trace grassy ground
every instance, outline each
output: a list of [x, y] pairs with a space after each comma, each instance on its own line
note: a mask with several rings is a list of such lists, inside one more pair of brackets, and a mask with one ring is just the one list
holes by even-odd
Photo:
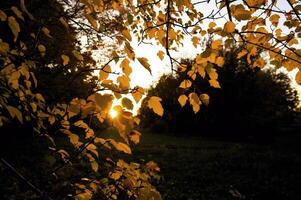
[[161, 169], [161, 180], [155, 184], [165, 199], [217, 200], [239, 199], [256, 200], [295, 200], [300, 199], [301, 193], [301, 154], [298, 150], [299, 141], [292, 139], [279, 138], [273, 144], [267, 145], [260, 145], [248, 143], [242, 143], [211, 140], [199, 138], [192, 138], [176, 137], [154, 134], [143, 134], [141, 143], [134, 150], [134, 158], [137, 159], [153, 160], [158, 163]]

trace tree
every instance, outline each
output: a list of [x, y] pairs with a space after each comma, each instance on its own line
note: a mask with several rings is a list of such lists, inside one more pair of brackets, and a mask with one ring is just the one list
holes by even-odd
[[[283, 66], [290, 70], [300, 67], [300, 51], [297, 45], [300, 39], [300, 2], [289, 0], [285, 1], [288, 8], [283, 11], [278, 9], [276, 1], [260, 0], [231, 1], [225, 0], [216, 3], [209, 1], [193, 2], [189, 0], [177, 1], [166, 0], [150, 1], [97, 0], [93, 1], [57, 0], [50, 1], [49, 11], [53, 9], [52, 5], [61, 4], [54, 21], [65, 27], [56, 32], [54, 27], [44, 27], [43, 14], [37, 9], [30, 9], [30, 3], [24, 0], [20, 0], [15, 6], [1, 2], [0, 21], [1, 26], [0, 57], [1, 74], [0, 127], [15, 124], [31, 127], [37, 135], [47, 138], [49, 154], [54, 155], [59, 162], [54, 163], [64, 166], [74, 160], [84, 163], [90, 178], [82, 177], [73, 179], [69, 186], [76, 185], [76, 189], [70, 190], [71, 196], [78, 199], [90, 199], [96, 192], [94, 183], [99, 186], [102, 182], [96, 181], [99, 165], [106, 169], [101, 177], [113, 181], [107, 183], [98, 190], [106, 194], [108, 198], [116, 198], [116, 195], [126, 194], [132, 198], [139, 196], [142, 191], [152, 193], [153, 189], [148, 182], [150, 176], [134, 164], [131, 165], [116, 159], [101, 159], [95, 151], [105, 149], [131, 153], [130, 145], [139, 141], [140, 133], [134, 130], [134, 126], [139, 120], [130, 113], [133, 102], [124, 94], [131, 94], [135, 102], [139, 102], [145, 91], [139, 86], [131, 87], [130, 80], [132, 62], [138, 62], [151, 72], [150, 65], [147, 58], [136, 56], [131, 44], [133, 37], [140, 42], [151, 42], [163, 47], [165, 51], [158, 51], [158, 56], [161, 60], [165, 56], [169, 57], [171, 70], [179, 69], [189, 75], [190, 79], [209, 77], [209, 82], [212, 87], [219, 88], [215, 68], [223, 66], [224, 59], [219, 50], [235, 41], [245, 47], [239, 54], [239, 58], [245, 57], [250, 65], [262, 67], [265, 61], [257, 55], [266, 52], [272, 64], [278, 67]], [[80, 98], [73, 98], [73, 95], [83, 95], [74, 90], [74, 94], [59, 100], [60, 93], [53, 97], [47, 92], [39, 91], [36, 74], [40, 73], [35, 67], [49, 64], [46, 58], [50, 56], [52, 61], [56, 58], [60, 58], [56, 63], [67, 65], [74, 62], [74, 67], [85, 60], [85, 50], [90, 51], [97, 47], [102, 36], [110, 38], [117, 47], [104, 56], [106, 61], [100, 66], [95, 66], [91, 69], [77, 71], [77, 75], [88, 71], [99, 70], [98, 84], [99, 88], [90, 94], [85, 94]], [[191, 35], [192, 44], [198, 48], [200, 39], [207, 36], [213, 39], [212, 43], [196, 57], [194, 66], [188, 71], [173, 57], [173, 53]], [[52, 33], [68, 33], [70, 29], [75, 31], [77, 35], [75, 41], [80, 42], [80, 37], [86, 36], [89, 42], [81, 52], [78, 45], [69, 53], [64, 48], [51, 51], [51, 41], [42, 39]], [[120, 141], [104, 138], [94, 133], [88, 122], [96, 119], [101, 123], [108, 119], [118, 129], [121, 137]], [[149, 98], [148, 105], [156, 114], [161, 116], [165, 113], [159, 96]], [[118, 118], [111, 119], [108, 115], [114, 98], [122, 98], [124, 109], [119, 106], [114, 108], [120, 113]], [[190, 92], [192, 106], [195, 112], [200, 110], [200, 93]], [[67, 148], [56, 141], [53, 134], [67, 137]], [[218, 7], [207, 15], [200, 9], [209, 7], [210, 2]], [[59, 80], [72, 79], [68, 73], [58, 70]], [[223, 15], [225, 20], [220, 27], [214, 21]], [[145, 166], [151, 171], [156, 171], [157, 167], [152, 163]], [[297, 72], [296, 79], [300, 84], [301, 72]], [[56, 39], [65, 36], [57, 34]], [[109, 91], [107, 93], [96, 93], [100, 91]], [[281, 32], [281, 26], [287, 27]], [[209, 21], [209, 27], [204, 23]], [[117, 78], [113, 80], [110, 74]], [[72, 67], [71, 72], [77, 69]], [[127, 174], [137, 174], [132, 176]]]
[[[188, 134], [219, 135], [228, 136], [233, 135], [244, 136], [260, 134], [262, 138], [270, 135], [274, 135], [283, 128], [287, 127], [292, 120], [299, 101], [296, 90], [291, 87], [290, 80], [286, 74], [278, 72], [274, 69], [267, 69], [263, 70], [249, 66], [246, 60], [235, 60], [240, 49], [233, 49], [224, 53], [226, 59], [223, 68], [219, 68], [217, 71], [221, 88], [217, 89], [211, 87], [207, 81], [197, 78], [190, 87], [195, 91], [202, 91], [207, 93], [200, 97], [202, 104], [207, 105], [201, 108], [197, 114], [186, 104], [182, 109], [180, 104], [184, 105], [185, 101], [191, 102], [191, 98], [185, 96], [187, 86], [191, 84], [186, 80], [190, 77], [185, 74], [176, 75], [165, 75], [160, 78], [157, 84], [150, 89], [146, 98], [143, 102], [140, 111], [141, 124], [146, 128], [161, 129], [161, 131], [171, 132], [181, 134]], [[152, 96], [161, 96], [165, 113], [163, 117], [159, 118], [152, 113], [147, 106], [147, 99]], [[182, 63], [187, 65], [188, 70], [191, 69], [194, 63], [190, 60], [183, 60]], [[178, 100], [174, 96], [181, 96]]]
[[[32, 1], [28, 6], [21, 0], [19, 5], [14, 1], [7, 1], [0, 4], [1, 18], [1, 47], [1, 123], [0, 130], [4, 135], [1, 141], [1, 176], [7, 173], [11, 174], [9, 163], [14, 163], [14, 170], [18, 169], [22, 172], [14, 175], [29, 177], [33, 181], [34, 185], [28, 183], [29, 191], [24, 190], [17, 183], [21, 180], [2, 177], [1, 185], [7, 185], [1, 189], [1, 198], [8, 199], [19, 198], [23, 199], [40, 198], [45, 195], [43, 190], [56, 195], [55, 198], [62, 199], [67, 197], [68, 193], [72, 193], [74, 198], [89, 198], [93, 195], [102, 198], [108, 198], [112, 195], [121, 198], [125, 198], [138, 195], [141, 189], [151, 194], [156, 195], [148, 181], [152, 173], [152, 168], [156, 168], [155, 164], [145, 166], [131, 163], [127, 163], [115, 156], [106, 159], [107, 151], [114, 147], [121, 152], [130, 154], [129, 139], [129, 130], [123, 130], [124, 141], [96, 137], [92, 128], [96, 122], [106, 128], [106, 118], [112, 102], [112, 95], [92, 94], [101, 89], [92, 74], [95, 70], [99, 70], [106, 74], [111, 72], [106, 68], [98, 67], [95, 61], [91, 57], [91, 53], [79, 51], [79, 37], [82, 31], [91, 31], [90, 27], [86, 28], [78, 28], [81, 18], [69, 17], [73, 14], [64, 10], [65, 3], [51, 0], [45, 1], [41, 7], [39, 1]], [[127, 120], [121, 116], [115, 120], [118, 126], [125, 126], [118, 121], [123, 119], [123, 123], [131, 122], [127, 113]], [[137, 143], [140, 133], [132, 132], [133, 143]], [[95, 175], [93, 178], [85, 178], [91, 176], [91, 171], [81, 169], [89, 167]], [[62, 133], [69, 137], [70, 142], [67, 142]], [[129, 178], [135, 178], [130, 183], [136, 185], [128, 185]], [[101, 182], [97, 181], [95, 176], [102, 177]], [[99, 173], [98, 168], [102, 165], [103, 172]], [[102, 158], [97, 155], [101, 148]], [[74, 10], [82, 8], [79, 4]], [[136, 172], [137, 176], [129, 175]], [[132, 127], [130, 123], [125, 128]], [[99, 150], [95, 150], [97, 143]], [[116, 32], [119, 27], [114, 27]], [[69, 166], [72, 160], [73, 165]], [[45, 198], [50, 198], [47, 194]], [[101, 189], [96, 188], [100, 185]]]

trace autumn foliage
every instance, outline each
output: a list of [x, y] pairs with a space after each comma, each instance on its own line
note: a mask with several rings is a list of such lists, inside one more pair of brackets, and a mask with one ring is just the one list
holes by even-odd
[[[201, 91], [193, 91], [193, 85], [197, 77], [206, 80], [212, 88], [220, 88], [218, 69], [223, 67], [225, 60], [221, 50], [229, 48], [234, 42], [243, 47], [238, 54], [237, 59], [245, 58], [249, 66], [261, 68], [267, 65], [285, 68], [289, 71], [297, 69], [296, 82], [301, 84], [301, 62], [299, 45], [301, 34], [300, 1], [286, 0], [287, 10], [279, 10], [277, 5], [280, 1], [255, 0], [233, 1], [224, 0], [220, 1], [160, 0], [156, 1], [144, 0], [116, 0], [112, 1], [104, 0], [86, 1], [65, 0], [29, 1], [19, 1], [0, 1], [0, 126], [1, 134], [12, 136], [12, 141], [19, 141], [23, 138], [29, 138], [41, 145], [42, 150], [36, 166], [44, 166], [40, 174], [44, 179], [33, 184], [27, 182], [33, 192], [29, 194], [17, 193], [21, 198], [50, 198], [54, 193], [56, 199], [72, 198], [77, 199], [91, 199], [95, 197], [110, 199], [140, 198], [145, 199], [153, 198], [160, 199], [160, 195], [150, 183], [151, 178], [160, 170], [154, 162], [132, 163], [124, 161], [119, 155], [132, 153], [131, 147], [139, 142], [140, 134], [134, 127], [140, 122], [133, 114], [133, 105], [140, 102], [145, 92], [144, 88], [131, 84], [132, 64], [136, 63], [152, 74], [152, 67], [149, 58], [136, 56], [136, 50], [132, 46], [132, 42], [158, 44], [158, 59], [168, 59], [172, 71], [189, 75], [178, 87], [188, 90], [185, 96], [176, 97], [182, 106], [189, 101], [195, 114], [209, 101], [209, 97]], [[175, 59], [174, 54], [187, 40], [199, 51], [191, 68]], [[100, 127], [112, 126], [118, 130], [119, 138], [105, 138], [95, 130], [96, 125]], [[154, 96], [149, 98], [147, 105], [159, 116], [163, 116], [162, 98]], [[113, 120], [109, 115], [114, 99], [121, 99], [121, 104], [112, 108], [119, 113]], [[11, 150], [3, 149], [1, 161], [8, 168], [7, 161]], [[106, 52], [101, 54], [101, 61], [96, 62], [93, 57], [93, 52], [102, 48]], [[205, 37], [213, 41], [203, 49], [200, 42]], [[208, 13], [202, 9], [212, 6], [212, 12]], [[31, 176], [30, 169], [24, 169], [26, 175]], [[14, 152], [16, 157], [22, 150]], [[43, 186], [45, 190], [40, 190], [37, 186]], [[216, 22], [223, 15], [223, 20]], [[7, 143], [5, 147], [13, 147]]]

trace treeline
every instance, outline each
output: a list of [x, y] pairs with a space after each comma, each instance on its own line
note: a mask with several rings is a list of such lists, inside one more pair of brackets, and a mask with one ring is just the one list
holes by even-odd
[[[151, 87], [148, 91], [148, 96], [161, 96], [164, 109], [164, 114], [163, 118], [158, 117], [150, 111], [147, 105], [147, 97], [144, 101], [140, 110], [140, 116], [142, 120], [141, 127], [146, 128], [153, 132], [158, 132], [182, 135], [186, 135], [229, 136], [269, 136], [282, 132], [293, 131], [297, 127], [293, 127], [298, 114], [297, 109], [299, 102], [297, 91], [291, 85], [291, 81], [287, 75], [272, 68], [261, 69], [248, 65], [246, 59], [237, 59], [239, 49], [232, 49], [224, 52], [225, 58], [225, 65], [217, 70], [218, 78], [221, 88], [214, 88], [209, 85], [207, 77], [203, 78], [197, 77], [193, 84], [188, 90], [204, 93], [209, 95], [201, 98], [208, 98], [201, 102], [209, 105], [201, 107], [199, 112], [195, 114], [188, 102], [183, 109], [177, 99], [180, 95], [185, 93], [187, 89], [180, 88], [179, 85], [185, 80], [192, 80], [186, 73], [182, 73], [163, 75], [155, 86]], [[189, 60], [182, 60], [183, 65], [190, 69], [193, 67], [193, 61]]]

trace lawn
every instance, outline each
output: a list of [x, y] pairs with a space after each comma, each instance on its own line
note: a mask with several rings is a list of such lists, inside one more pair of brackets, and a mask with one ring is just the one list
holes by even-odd
[[301, 154], [298, 146], [300, 140], [283, 138], [277, 138], [273, 144], [259, 145], [255, 143], [229, 142], [228, 141], [188, 137], [177, 137], [155, 134], [146, 133], [142, 135], [141, 143], [133, 149], [134, 160], [153, 160], [158, 163], [161, 169], [161, 180], [154, 183], [162, 195], [164, 199], [218, 200], [238, 199], [257, 200], [295, 200], [300, 199], [301, 193]]

